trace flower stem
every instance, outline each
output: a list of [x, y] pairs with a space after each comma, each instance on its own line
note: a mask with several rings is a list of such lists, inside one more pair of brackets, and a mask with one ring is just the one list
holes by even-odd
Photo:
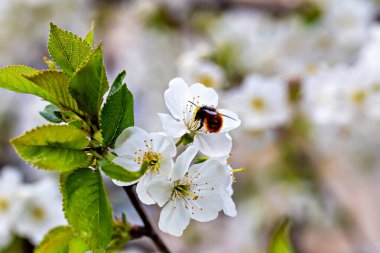
[[123, 188], [127, 194], [133, 205], [135, 209], [139, 215], [144, 224], [145, 228], [147, 232], [146, 235], [151, 238], [156, 245], [157, 248], [163, 253], [170, 253], [170, 251], [164, 243], [156, 232], [151, 224], [152, 224], [145, 212], [140, 202], [137, 197], [133, 188], [133, 185], [129, 186], [127, 186], [123, 187]]
[[178, 147], [182, 142], [182, 138], [181, 138], [175, 143], [176, 147]]

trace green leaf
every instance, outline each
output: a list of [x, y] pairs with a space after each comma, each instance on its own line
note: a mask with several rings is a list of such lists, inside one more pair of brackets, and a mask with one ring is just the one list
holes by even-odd
[[37, 73], [38, 71], [32, 68], [26, 66], [18, 65], [16, 66], [10, 66], [0, 69], [0, 87], [17, 92], [31, 94], [38, 96], [52, 102], [53, 99], [45, 90], [29, 80], [22, 75], [29, 75]]
[[124, 78], [125, 78], [126, 74], [125, 70], [118, 74], [118, 75], [115, 79], [111, 87], [110, 92], [108, 96], [112, 95], [118, 88], [122, 86]]
[[60, 108], [52, 104], [50, 104], [45, 107], [44, 111], [38, 113], [43, 117], [50, 122], [55, 123], [61, 123], [63, 120], [60, 114], [59, 115]]
[[72, 238], [69, 243], [69, 253], [84, 253], [89, 251], [89, 247], [83, 241], [78, 238]]
[[149, 164], [145, 163], [143, 163], [140, 170], [138, 171], [130, 171], [125, 168], [121, 167], [121, 166], [116, 164], [111, 161], [104, 159], [99, 162], [100, 166], [102, 170], [106, 175], [112, 179], [119, 181], [126, 182], [132, 182], [138, 180], [145, 173], [148, 168]]
[[43, 59], [46, 64], [48, 68], [48, 69], [53, 70], [57, 70], [58, 72], [58, 69], [54, 62], [48, 58], [47, 57], [43, 57]]
[[83, 120], [73, 120], [69, 122], [68, 121], [68, 125], [72, 126], [79, 129], [83, 128], [85, 123]]
[[95, 25], [95, 21], [92, 21], [90, 29], [87, 33], [85, 37], [85, 41], [90, 45], [93, 46], [94, 44], [94, 33]]
[[104, 66], [102, 60], [102, 49], [100, 45], [93, 53], [88, 59], [86, 63], [75, 73], [70, 82], [69, 88], [72, 95], [76, 100], [78, 105], [81, 110], [88, 113], [91, 117], [93, 123], [98, 123], [98, 117], [99, 111], [102, 101], [103, 96], [108, 89], [108, 83]]
[[88, 58], [92, 51], [90, 45], [84, 40], [70, 32], [62, 30], [52, 23], [50, 23], [50, 32], [48, 44], [48, 49], [51, 57], [61, 68], [66, 75], [72, 76], [84, 61]]
[[68, 253], [69, 251], [69, 241], [72, 239], [73, 235], [71, 228], [67, 226], [61, 226], [53, 229], [48, 232], [35, 250], [34, 252], [37, 253]]
[[18, 154], [26, 161], [34, 166], [43, 169], [63, 172], [64, 171], [68, 171], [82, 167], [88, 166], [91, 158], [82, 150], [88, 146], [89, 142], [87, 137], [87, 133], [79, 129], [65, 125], [48, 125], [46, 126], [39, 127], [27, 132], [21, 136], [13, 139], [11, 141]]
[[83, 253], [88, 251], [88, 247], [84, 242], [79, 239], [74, 237], [71, 227], [67, 226], [60, 226], [50, 230], [45, 236], [38, 246], [34, 252], [37, 253]]
[[294, 253], [294, 251], [291, 243], [289, 239], [289, 232], [291, 223], [289, 219], [285, 219], [276, 227], [272, 235], [268, 248], [268, 253]]
[[50, 102], [52, 102], [64, 109], [67, 109], [75, 112], [80, 115], [76, 101], [72, 97], [69, 91], [69, 83], [67, 78], [63, 72], [56, 71], [52, 70], [44, 70], [42, 71], [38, 71], [30, 75], [25, 75], [25, 77], [46, 91], [52, 99]]
[[101, 117], [100, 121], [104, 145], [113, 147], [115, 142], [117, 138], [125, 128], [135, 125], [134, 124], [133, 94], [127, 89], [126, 85], [122, 85], [121, 87], [108, 97], [106, 102], [101, 112]]
[[68, 175], [63, 174], [63, 179], [61, 179], [61, 185], [63, 196], [63, 202], [65, 215], [74, 232], [75, 235], [89, 245], [90, 249], [95, 252], [104, 252], [104, 250], [110, 242], [112, 233], [112, 211], [110, 203], [107, 197], [102, 178], [100, 172], [87, 168], [83, 169], [79, 169]]

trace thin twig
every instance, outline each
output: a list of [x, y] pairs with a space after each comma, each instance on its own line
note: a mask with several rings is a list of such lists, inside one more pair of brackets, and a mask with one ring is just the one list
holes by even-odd
[[160, 252], [166, 253], [170, 253], [170, 251], [161, 239], [154, 229], [150, 220], [142, 207], [140, 202], [137, 197], [133, 188], [133, 184], [132, 186], [128, 186], [124, 187], [123, 188], [127, 194], [133, 205], [135, 209], [139, 215], [144, 224], [147, 233], [146, 235], [152, 239], [156, 245]]

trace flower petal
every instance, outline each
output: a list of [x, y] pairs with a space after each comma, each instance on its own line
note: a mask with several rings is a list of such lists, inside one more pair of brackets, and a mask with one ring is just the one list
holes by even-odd
[[223, 200], [224, 204], [223, 206], [223, 210], [225, 214], [226, 215], [231, 217], [235, 217], [237, 214], [236, 207], [231, 195], [233, 194], [231, 193], [230, 195], [230, 193], [232, 190], [232, 186], [230, 185], [226, 190], [225, 194], [223, 196]]
[[136, 171], [140, 170], [141, 166], [141, 165], [134, 161], [134, 156], [130, 155], [126, 155], [124, 156], [119, 156], [113, 159], [112, 162], [128, 170], [132, 171]]
[[223, 200], [220, 196], [219, 192], [217, 191], [206, 191], [202, 193], [202, 195], [197, 200], [193, 200], [193, 202], [189, 202], [190, 207], [192, 211], [190, 215], [192, 219], [194, 219], [201, 222], [205, 222], [213, 220], [217, 218], [218, 214], [218, 212], [222, 210], [223, 208]]
[[180, 154], [176, 160], [171, 177], [170, 177], [172, 181], [174, 181], [182, 179], [185, 175], [189, 168], [192, 161], [198, 152], [198, 148], [192, 145], [191, 144], [181, 155]]
[[240, 126], [241, 122], [237, 114], [229, 110], [223, 109], [218, 109], [218, 112], [223, 115], [223, 123], [222, 127], [221, 132], [227, 132]]
[[164, 156], [174, 157], [176, 154], [176, 148], [175, 144], [172, 139], [167, 135], [163, 133], [150, 133], [147, 138], [152, 140], [152, 148], [153, 152], [160, 153]]
[[208, 156], [213, 157], [217, 157], [229, 155], [231, 151], [232, 147], [232, 140], [231, 138], [227, 133], [209, 134], [200, 133], [195, 136], [194, 141], [194, 145], [196, 145], [202, 153]]
[[172, 184], [167, 177], [163, 176], [156, 176], [150, 183], [148, 187], [147, 186], [147, 191], [148, 193], [155, 202], [161, 207], [167, 203], [170, 199], [171, 194], [173, 189], [173, 185]]
[[160, 166], [158, 173], [160, 175], [166, 175], [164, 176], [169, 177], [172, 172], [174, 165], [173, 159], [171, 158], [165, 158], [161, 161]]
[[146, 131], [138, 127], [130, 127], [126, 129], [117, 137], [115, 144], [115, 150], [114, 148], [115, 153], [119, 156], [128, 154], [132, 154], [137, 150], [144, 148], [145, 150], [145, 145], [144, 140], [146, 139], [147, 133]]
[[129, 186], [134, 184], [138, 182], [139, 180], [139, 179], [129, 182], [125, 182], [117, 180], [113, 180], [115, 179], [112, 180], [115, 185], [120, 186]]
[[[226, 166], [217, 160], [210, 159], [202, 163], [192, 165], [189, 169], [189, 174], [188, 172], [189, 177], [194, 178], [194, 182], [195, 182], [199, 185], [206, 185], [210, 188], [214, 187], [215, 188], [225, 189], [230, 182], [231, 175], [226, 168]], [[199, 175], [201, 176], [194, 176]]]
[[165, 205], [161, 212], [159, 222], [158, 224], [160, 229], [164, 232], [168, 233], [174, 236], [181, 236], [184, 230], [188, 225], [190, 221], [190, 216], [189, 212], [186, 208], [182, 200], [178, 200], [175, 202], [171, 201]]
[[178, 138], [187, 133], [189, 133], [189, 131], [182, 121], [178, 121], [171, 117], [170, 115], [166, 114], [159, 113], [158, 115], [159, 115], [164, 131], [170, 136], [174, 138]]
[[188, 84], [181, 78], [173, 78], [169, 83], [169, 89], [166, 90], [164, 94], [165, 102], [166, 105], [169, 110], [173, 116], [175, 118], [179, 120], [183, 120], [183, 112], [187, 103], [191, 96]]
[[218, 105], [218, 96], [215, 90], [211, 88], [208, 88], [202, 84], [198, 83], [196, 83], [190, 86], [191, 98], [190, 100], [200, 106], [205, 105], [215, 107]]
[[153, 171], [142, 176], [139, 181], [136, 187], [136, 192], [139, 198], [143, 203], [148, 205], [155, 204], [155, 200], [148, 194], [147, 189], [154, 178], [155, 177], [157, 176]]

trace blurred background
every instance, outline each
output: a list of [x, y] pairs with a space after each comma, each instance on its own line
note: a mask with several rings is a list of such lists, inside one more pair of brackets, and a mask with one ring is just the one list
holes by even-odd
[[[245, 167], [245, 172], [237, 174], [233, 197], [237, 205], [238, 217], [230, 218], [220, 214], [217, 220], [206, 223], [192, 221], [182, 237], [178, 238], [160, 233], [173, 252], [215, 252], [264, 253], [273, 227], [281, 217], [290, 217], [293, 221], [291, 236], [297, 253], [380, 253], [380, 247], [380, 117], [380, 2], [376, 0], [197, 0], [138, 0], [134, 1], [108, 0], [68, 0], [64, 1], [44, 0], [0, 0], [0, 67], [16, 64], [28, 65], [40, 69], [45, 68], [42, 58], [48, 56], [47, 45], [50, 21], [81, 36], [86, 34], [92, 20], [96, 20], [96, 38], [103, 43], [105, 64], [110, 81], [125, 68], [127, 75], [126, 80], [135, 97], [135, 124], [150, 131], [163, 131], [157, 113], [166, 111], [163, 95], [170, 79], [180, 75], [189, 83], [200, 82], [217, 90], [221, 108], [227, 108], [238, 113], [243, 125], [232, 133], [234, 144], [231, 159], [234, 168]], [[51, 227], [66, 224], [62, 213], [57, 174], [31, 168], [19, 159], [9, 143], [9, 139], [45, 122], [39, 113], [48, 104], [33, 96], [17, 94], [0, 89], [0, 252], [29, 252]], [[123, 191], [107, 180], [107, 187], [116, 216], [125, 211], [131, 224], [142, 224]], [[154, 245], [147, 239], [140, 239], [130, 243], [124, 252], [155, 252]], [[148, 206], [147, 210], [154, 221], [158, 222], [159, 208]]]

